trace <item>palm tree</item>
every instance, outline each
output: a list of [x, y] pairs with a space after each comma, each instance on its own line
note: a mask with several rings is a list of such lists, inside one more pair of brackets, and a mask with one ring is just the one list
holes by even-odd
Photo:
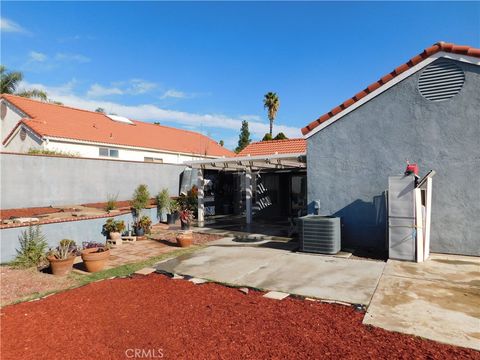
[[20, 91], [17, 91], [17, 87], [23, 78], [22, 72], [12, 71], [7, 72], [6, 66], [0, 65], [0, 93], [5, 94], [13, 94], [24, 97], [33, 98], [37, 98], [43, 101], [47, 101], [48, 99], [46, 92], [42, 90], [34, 89]]
[[264, 108], [268, 109], [268, 116], [270, 123], [270, 129], [269, 133], [271, 137], [272, 136], [273, 124], [273, 122], [279, 109], [280, 103], [279, 99], [276, 93], [272, 92], [268, 92], [268, 93], [264, 95]]

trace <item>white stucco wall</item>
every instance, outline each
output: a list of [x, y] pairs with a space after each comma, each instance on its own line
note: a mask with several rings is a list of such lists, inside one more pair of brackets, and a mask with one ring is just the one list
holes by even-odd
[[[201, 156], [185, 155], [158, 151], [160, 152], [132, 149], [116, 146], [106, 145], [95, 145], [71, 143], [50, 140], [44, 144], [44, 148], [50, 150], [55, 150], [72, 153], [75, 153], [82, 157], [95, 158], [114, 159], [134, 161], [144, 161], [145, 157], [155, 158], [163, 160], [163, 163], [178, 164], [182, 164], [184, 161], [205, 159]], [[103, 157], [99, 156], [99, 148], [102, 147], [113, 149], [117, 149], [119, 154], [119, 158], [107, 157]]]
[[30, 131], [26, 130], [26, 136], [24, 140], [21, 139], [20, 132], [23, 127], [19, 127], [16, 131], [14, 138], [13, 136], [4, 148], [2, 143], [2, 149], [9, 152], [28, 153], [29, 149], [38, 149], [42, 148], [42, 140], [37, 137]]
[[1, 136], [0, 135], [2, 145], [2, 149], [4, 149], [3, 140], [9, 135], [12, 130], [22, 118], [24, 114], [23, 114], [6, 101], [4, 99], [0, 99], [0, 108]]

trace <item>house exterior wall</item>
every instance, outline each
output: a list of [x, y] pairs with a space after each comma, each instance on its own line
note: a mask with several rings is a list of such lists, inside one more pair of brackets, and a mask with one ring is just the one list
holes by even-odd
[[4, 148], [2, 144], [2, 146], [5, 151], [11, 152], [26, 153], [31, 149], [38, 149], [42, 148], [43, 141], [25, 127], [26, 136], [23, 141], [20, 135], [20, 132], [23, 127], [21, 126], [16, 130], [16, 134], [9, 141]]
[[74, 158], [67, 158], [35, 155], [2, 153], [0, 157], [0, 209], [24, 208], [28, 207], [59, 206], [90, 203], [107, 201], [107, 196], [118, 194], [118, 200], [130, 200], [135, 188], [140, 184], [146, 184], [153, 198], [163, 187], [168, 189], [171, 196], [177, 196], [179, 192], [180, 177], [186, 166], [166, 164]]
[[454, 61], [464, 70], [466, 79], [461, 92], [451, 99], [440, 102], [433, 102], [422, 97], [417, 88], [417, 80], [422, 72], [417, 72], [307, 139], [308, 189], [308, 200], [311, 211], [313, 200], [320, 200], [321, 214], [342, 216], [342, 247], [369, 247], [384, 248], [386, 243], [386, 207], [384, 191], [388, 188], [388, 176], [402, 174], [406, 166], [405, 159], [419, 163], [421, 176], [432, 168], [437, 173], [433, 180], [433, 193], [431, 243], [431, 251], [438, 252], [480, 256], [480, 163], [480, 66]]
[[[65, 152], [77, 154], [82, 157], [126, 160], [131, 161], [144, 161], [145, 157], [156, 158], [162, 159], [164, 163], [177, 164], [183, 164], [184, 161], [201, 160], [206, 158], [202, 156], [186, 155], [175, 153], [148, 151], [125, 148], [120, 146], [102, 145], [95, 145], [72, 143], [51, 140], [43, 146], [45, 149], [52, 150], [57, 150]], [[118, 149], [119, 153], [119, 158], [105, 157], [99, 157], [99, 147]]]
[[3, 99], [0, 99], [0, 112], [1, 132], [1, 136], [0, 136], [2, 144], [2, 149], [6, 148], [3, 143], [4, 139], [9, 135], [12, 130], [22, 118], [23, 114], [17, 109], [8, 102]]

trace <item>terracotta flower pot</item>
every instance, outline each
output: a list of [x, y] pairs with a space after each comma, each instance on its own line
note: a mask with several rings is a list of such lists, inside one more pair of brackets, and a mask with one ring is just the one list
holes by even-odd
[[188, 247], [192, 245], [193, 243], [193, 234], [191, 233], [182, 233], [184, 234], [179, 234], [176, 236], [177, 244], [181, 247]]
[[110, 239], [113, 240], [121, 240], [121, 233], [119, 232], [110, 232], [109, 235]]
[[66, 259], [58, 259], [53, 256], [48, 256], [47, 258], [50, 263], [51, 270], [53, 275], [66, 275], [72, 270], [74, 261], [76, 256], [72, 256]]
[[81, 252], [81, 256], [86, 268], [88, 272], [97, 272], [102, 270], [105, 266], [108, 259], [110, 255], [110, 250], [106, 250], [101, 252], [97, 252], [98, 248], [89, 248], [91, 249], [86, 249]]

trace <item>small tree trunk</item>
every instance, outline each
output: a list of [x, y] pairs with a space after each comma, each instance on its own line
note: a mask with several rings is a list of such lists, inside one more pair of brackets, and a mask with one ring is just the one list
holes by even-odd
[[273, 125], [273, 119], [270, 119], [270, 131], [269, 131], [271, 138], [273, 135], [272, 136]]

